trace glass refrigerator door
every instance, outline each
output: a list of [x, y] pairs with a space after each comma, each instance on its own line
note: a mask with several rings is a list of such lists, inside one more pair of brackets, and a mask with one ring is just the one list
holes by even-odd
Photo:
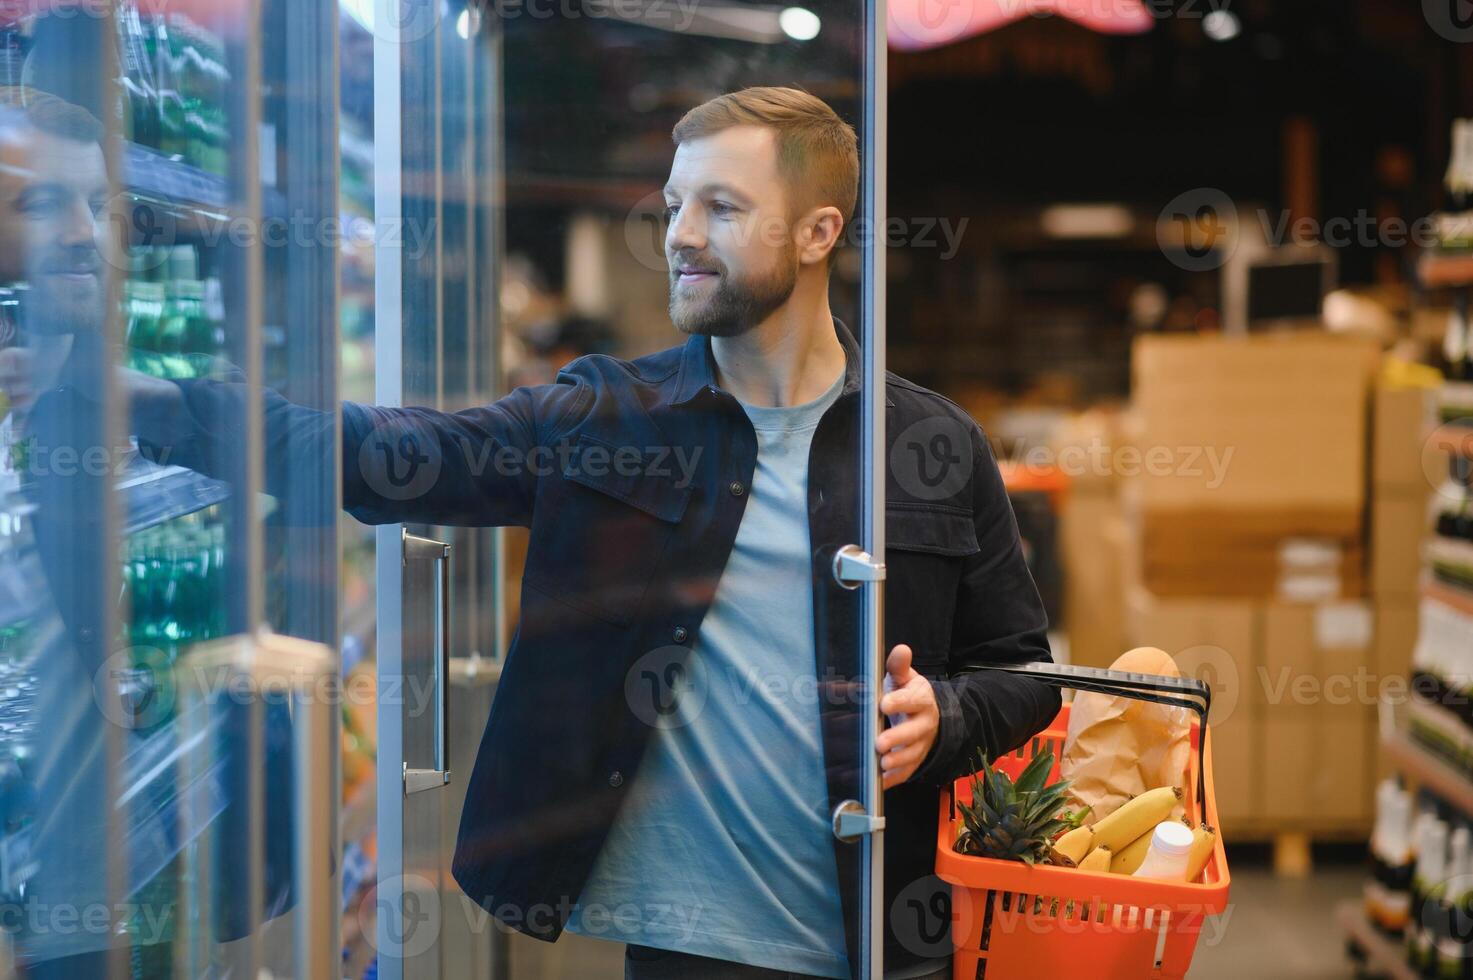
[[[335, 873], [337, 507], [335, 13], [281, 0], [63, 2], [10, 5], [0, 17], [0, 391], [0, 638], [0, 809], [0, 893], [8, 906], [31, 910], [0, 936], [5, 955], [31, 976], [132, 977], [330, 973], [337, 964]], [[290, 398], [298, 425], [276, 425], [262, 409]]]
[[[379, 977], [457, 975], [465, 961], [496, 976], [621, 976], [625, 947], [692, 949], [792, 969], [878, 977], [881, 967], [880, 788], [874, 746], [880, 657], [884, 415], [882, 253], [862, 231], [883, 220], [882, 10], [853, 0], [785, 12], [739, 4], [649, 4], [597, 16], [563, 5], [430, 4], [343, 2], [374, 60], [372, 149], [375, 229], [395, 232], [374, 248], [377, 401], [456, 411], [520, 387], [546, 393], [569, 362], [586, 353], [632, 358], [687, 342], [671, 321], [665, 186], [672, 166], [671, 126], [699, 101], [750, 85], [798, 85], [828, 101], [858, 132], [864, 172], [853, 232], [834, 262], [829, 305], [859, 342], [852, 366], [860, 383], [822, 424], [840, 462], [816, 477], [828, 493], [810, 542], [740, 540], [733, 553], [746, 572], [798, 575], [798, 603], [756, 624], [744, 641], [775, 656], [744, 664], [726, 631], [744, 611], [735, 598], [702, 623], [693, 610], [722, 601], [721, 572], [702, 563], [700, 549], [734, 528], [755, 495], [768, 502], [761, 460], [747, 473], [736, 462], [758, 439], [735, 396], [714, 390], [686, 410], [734, 419], [734, 442], [713, 447], [719, 480], [691, 486], [692, 473], [629, 475], [605, 460], [554, 455], [556, 489], [523, 513], [506, 506], [504, 550], [453, 529], [399, 524], [377, 532], [378, 856], [374, 943]], [[602, 406], [581, 417], [570, 439], [630, 457], [690, 460], [692, 430], [666, 412], [654, 428]], [[470, 461], [424, 457], [421, 442], [381, 446], [407, 488], [424, 467], [469, 465], [491, 501], [521, 492], [517, 466], [542, 467], [483, 438], [457, 447]], [[470, 864], [486, 860], [520, 883], [544, 873], [563, 890], [530, 907], [517, 895], [461, 894], [445, 868], [452, 847]], [[452, 683], [478, 655], [494, 656], [494, 706], [458, 716]], [[473, 559], [496, 574], [514, 637], [503, 645], [494, 584], [464, 570]], [[496, 783], [477, 809], [463, 806], [472, 763]], [[591, 848], [598, 854], [575, 889], [564, 871]], [[659, 853], [668, 864], [627, 874], [632, 853]], [[453, 951], [467, 931], [490, 945], [464, 961]], [[547, 929], [568, 926], [554, 946], [517, 935]], [[772, 935], [783, 909], [803, 909], [801, 920]], [[680, 808], [708, 790], [714, 813]], [[473, 375], [494, 362], [498, 384], [477, 383]], [[744, 951], [723, 946], [733, 935], [758, 936]], [[708, 521], [706, 542], [684, 537], [696, 521]], [[598, 735], [571, 742], [566, 732], [591, 724]], [[628, 646], [635, 622], [655, 631]], [[668, 616], [650, 626], [642, 609]]]

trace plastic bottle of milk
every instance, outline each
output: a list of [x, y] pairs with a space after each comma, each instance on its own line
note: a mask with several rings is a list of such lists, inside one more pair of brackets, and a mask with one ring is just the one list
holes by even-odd
[[1163, 821], [1155, 827], [1147, 854], [1133, 876], [1180, 881], [1185, 879], [1188, 859], [1193, 840], [1193, 832], [1181, 821]]

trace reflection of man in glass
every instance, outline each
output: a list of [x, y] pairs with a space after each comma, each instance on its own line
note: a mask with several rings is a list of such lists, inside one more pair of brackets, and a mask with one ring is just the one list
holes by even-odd
[[[99, 121], [87, 111], [42, 92], [15, 88], [0, 89], [0, 105], [16, 110], [18, 124], [0, 129], [0, 284], [25, 283], [19, 299], [25, 330], [35, 340], [26, 364], [14, 357], [6, 363], [16, 386], [11, 399], [24, 405], [31, 390], [49, 385], [70, 352], [75, 332], [96, 333], [103, 323], [105, 287], [96, 239], [97, 220], [110, 195]], [[10, 324], [12, 343], [16, 324]]]
[[7, 883], [6, 907], [25, 910], [3, 924], [17, 942], [29, 975], [40, 977], [100, 976], [106, 968], [103, 949], [116, 943], [112, 921], [59, 930], [37, 909], [107, 907], [107, 825], [107, 721], [93, 700], [92, 678], [105, 657], [105, 595], [104, 477], [78, 464], [84, 446], [101, 445], [103, 416], [93, 397], [107, 366], [100, 330], [105, 305], [102, 267], [95, 243], [96, 219], [109, 193], [100, 123], [84, 110], [36, 90], [0, 89], [0, 285], [5, 291], [0, 328], [0, 385], [11, 404], [0, 425], [6, 466], [0, 506], [13, 517], [7, 532], [1, 626], [11, 635], [8, 670], [22, 670], [36, 697], [23, 718], [8, 718], [11, 740], [0, 751], [20, 760], [20, 781], [30, 805], [24, 813], [6, 812], [9, 869], [26, 869]]

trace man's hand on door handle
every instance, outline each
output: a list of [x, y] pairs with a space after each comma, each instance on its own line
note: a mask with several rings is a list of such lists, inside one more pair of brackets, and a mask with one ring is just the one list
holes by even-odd
[[891, 688], [881, 699], [880, 711], [888, 716], [905, 715], [904, 719], [881, 732], [875, 743], [880, 757], [884, 788], [889, 789], [904, 782], [911, 777], [926, 758], [937, 736], [939, 725], [939, 709], [931, 682], [912, 668], [912, 650], [907, 644], [897, 644], [889, 653], [886, 663], [886, 672]]

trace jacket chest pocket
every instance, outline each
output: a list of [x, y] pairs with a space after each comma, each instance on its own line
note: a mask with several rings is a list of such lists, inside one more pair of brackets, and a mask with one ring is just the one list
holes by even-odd
[[528, 585], [586, 613], [614, 625], [625, 626], [632, 622], [690, 500], [691, 487], [677, 485], [674, 477], [625, 460], [622, 465], [614, 465], [616, 448], [584, 434], [565, 464], [559, 478], [553, 480], [535, 509], [524, 581]]
[[890, 502], [886, 511], [886, 565], [885, 602], [886, 632], [891, 642], [910, 644], [916, 669], [924, 674], [936, 674], [948, 661], [956, 599], [962, 575], [969, 560], [980, 551], [972, 514], [964, 509]]

